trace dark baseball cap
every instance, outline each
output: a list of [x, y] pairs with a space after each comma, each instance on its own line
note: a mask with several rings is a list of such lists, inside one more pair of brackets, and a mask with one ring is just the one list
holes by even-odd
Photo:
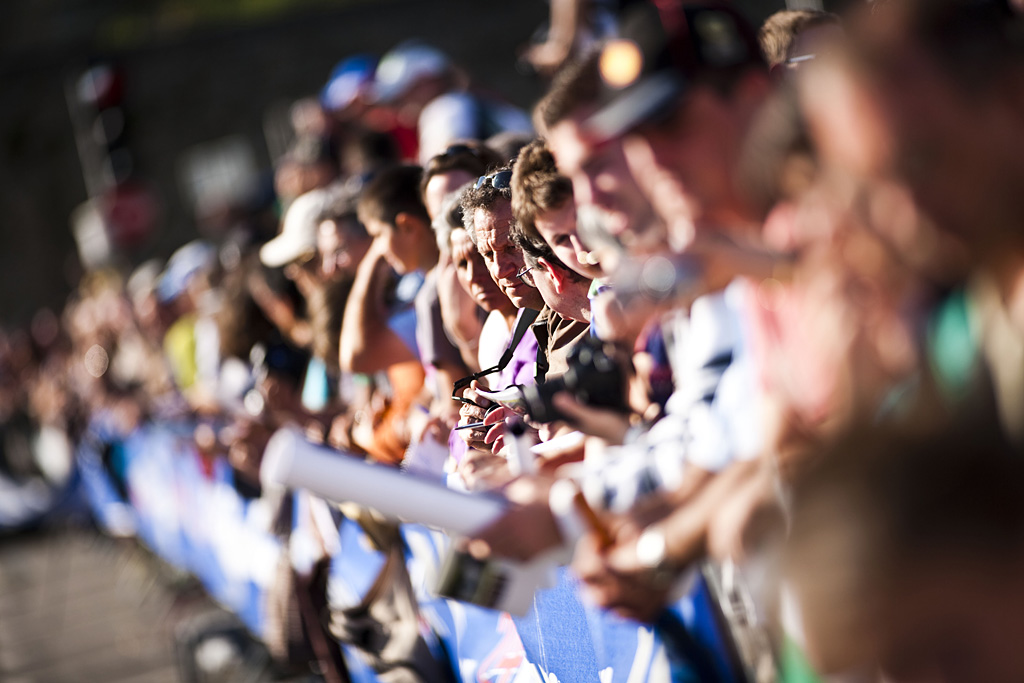
[[724, 2], [687, 2], [683, 0], [631, 3], [620, 18], [620, 36], [605, 43], [599, 56], [599, 66], [601, 94], [597, 111], [588, 119], [586, 126], [597, 138], [608, 139], [620, 136], [639, 124], [665, 114], [692, 85], [749, 68], [767, 69], [753, 28], [735, 8]]

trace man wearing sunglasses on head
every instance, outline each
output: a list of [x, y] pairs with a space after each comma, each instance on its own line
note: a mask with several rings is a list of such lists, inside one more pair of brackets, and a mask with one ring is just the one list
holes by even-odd
[[[513, 243], [510, 232], [512, 220], [511, 193], [512, 169], [507, 167], [479, 178], [471, 189], [466, 191], [462, 198], [463, 218], [468, 236], [480, 255], [491, 278], [520, 311], [509, 334], [509, 342], [515, 341], [509, 361], [499, 370], [495, 366], [480, 374], [480, 382], [493, 389], [501, 388], [514, 383], [521, 383], [535, 373], [535, 362], [543, 353], [538, 350], [536, 336], [528, 328], [545, 304], [539, 292], [517, 276], [523, 270], [525, 263], [521, 250]], [[460, 426], [483, 422], [489, 403], [477, 395], [472, 388], [466, 388], [463, 393]], [[487, 430], [481, 428], [459, 430], [459, 436], [473, 449], [490, 453], [493, 447], [484, 441]], [[514, 366], [521, 368], [516, 377], [511, 377]], [[524, 370], [524, 359], [529, 367]]]
[[[517, 233], [511, 206], [512, 167], [508, 167], [488, 176], [482, 176], [464, 199], [463, 205], [467, 219], [467, 227], [494, 279], [516, 305], [536, 309], [539, 298], [542, 310], [533, 326], [533, 334], [538, 343], [536, 380], [540, 381], [565, 373], [568, 355], [575, 342], [586, 335], [589, 329], [589, 300], [587, 296], [591, 281], [568, 268], [541, 239], [526, 246], [514, 237]], [[504, 442], [501, 426], [487, 432], [484, 443], [497, 452], [503, 448]], [[468, 404], [462, 411], [465, 420], [481, 419], [486, 411]], [[510, 385], [499, 376], [496, 390]], [[488, 424], [497, 424], [500, 420], [492, 415], [488, 420]], [[468, 434], [467, 439], [477, 441], [480, 434]]]
[[541, 310], [545, 304], [538, 292], [520, 279], [517, 275], [524, 265], [523, 255], [513, 242], [510, 233], [513, 216], [511, 202], [511, 187], [512, 169], [507, 167], [488, 175], [482, 176], [477, 180], [473, 189], [463, 196], [464, 219], [468, 233], [484, 260], [493, 279], [517, 307]]

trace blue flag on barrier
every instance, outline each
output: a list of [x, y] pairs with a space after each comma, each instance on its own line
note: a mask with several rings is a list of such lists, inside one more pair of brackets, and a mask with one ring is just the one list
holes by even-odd
[[[436, 596], [432, 593], [450, 542], [443, 533], [414, 524], [402, 525], [408, 569], [425, 627], [429, 626], [437, 656], [448, 658], [462, 683], [635, 683], [647, 681], [738, 681], [729, 670], [727, 650], [714, 617], [713, 603], [702, 582], [654, 628], [620, 618], [581, 601], [578, 581], [567, 568], [559, 569], [557, 585], [537, 591], [532, 609], [523, 618]], [[263, 602], [281, 546], [270, 527], [266, 501], [245, 499], [234, 489], [232, 469], [223, 458], [205, 464], [179, 430], [149, 425], [129, 436], [123, 443], [128, 500], [123, 500], [97, 463], [97, 454], [82, 446], [78, 458], [94, 510], [101, 512], [114, 503], [130, 504], [140, 539], [164, 560], [197, 575], [212, 596], [238, 615], [255, 635], [263, 630]], [[338, 549], [332, 559], [328, 589], [328, 605], [338, 608], [357, 604], [376, 578], [385, 560], [356, 523], [343, 519], [338, 525]], [[371, 683], [378, 679], [351, 648], [344, 648], [354, 682]], [[700, 650], [696, 663], [688, 646]], [[296, 514], [299, 525], [307, 516]]]

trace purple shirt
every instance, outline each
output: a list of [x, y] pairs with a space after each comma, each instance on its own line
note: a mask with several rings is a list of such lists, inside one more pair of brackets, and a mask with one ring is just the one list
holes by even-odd
[[[492, 389], [497, 390], [506, 388], [514, 384], [524, 385], [535, 383], [535, 371], [538, 343], [532, 329], [526, 332], [515, 349], [511, 360], [505, 368], [495, 375], [485, 378]], [[456, 462], [460, 462], [468, 447], [455, 430], [450, 433], [448, 442], [452, 456]], [[509, 342], [523, 312], [520, 308], [512, 329], [502, 345], [506, 349]]]
[[[493, 378], [491, 386], [495, 389], [504, 389], [514, 384], [525, 385], [535, 383], [535, 371], [538, 342], [531, 328], [525, 334], [516, 348], [509, 364]], [[518, 324], [524, 309], [519, 309], [513, 328], [513, 332]], [[506, 349], [508, 343], [511, 339], [512, 331], [505, 343]]]

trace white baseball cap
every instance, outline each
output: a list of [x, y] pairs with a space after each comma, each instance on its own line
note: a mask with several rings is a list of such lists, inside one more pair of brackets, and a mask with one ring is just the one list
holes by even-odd
[[321, 188], [306, 193], [296, 198], [288, 208], [283, 220], [280, 234], [265, 244], [260, 250], [260, 261], [268, 267], [280, 267], [291, 263], [300, 258], [315, 253], [317, 246], [317, 233], [320, 217], [328, 201], [329, 193]]

